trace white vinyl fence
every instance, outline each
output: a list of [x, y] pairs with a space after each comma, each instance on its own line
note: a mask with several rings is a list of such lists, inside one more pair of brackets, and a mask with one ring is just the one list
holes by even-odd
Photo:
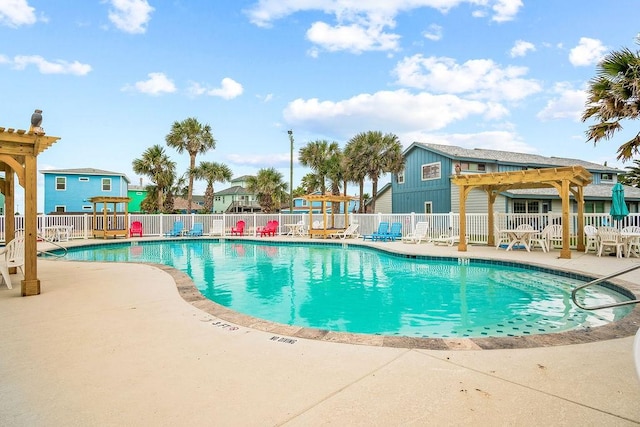
[[[143, 236], [161, 236], [172, 230], [175, 221], [182, 221], [186, 230], [192, 229], [194, 223], [202, 223], [205, 235], [209, 233], [214, 220], [223, 220], [226, 236], [239, 220], [245, 220], [245, 235], [255, 236], [259, 227], [265, 226], [269, 220], [276, 220], [279, 224], [279, 234], [287, 234], [288, 228], [283, 224], [293, 224], [302, 221], [309, 228], [309, 215], [281, 213], [270, 214], [254, 213], [239, 214], [130, 214], [127, 229], [132, 221], [140, 221], [143, 225]], [[428, 221], [431, 237], [459, 234], [459, 213], [429, 214], [403, 213], [405, 214], [349, 214], [348, 221], [359, 223], [358, 233], [363, 234], [370, 234], [376, 231], [381, 221], [402, 223], [402, 235], [408, 234], [419, 221]], [[38, 215], [38, 227], [41, 231], [48, 228], [65, 226], [71, 228], [70, 239], [92, 239], [92, 214], [72, 215]], [[496, 229], [513, 228], [523, 223], [531, 224], [535, 229], [542, 230], [547, 224], [560, 224], [562, 215], [556, 213], [545, 214], [495, 214]], [[486, 244], [488, 239], [487, 214], [466, 214], [467, 234], [470, 244]], [[631, 214], [621, 221], [615, 221], [607, 214], [585, 214], [585, 225], [612, 225], [620, 228], [629, 225], [640, 225], [640, 214]], [[343, 214], [337, 214], [332, 218], [330, 213], [327, 217], [327, 228], [346, 228]], [[571, 246], [576, 247], [577, 214], [571, 214], [570, 219]], [[0, 215], [0, 240], [4, 241], [5, 227], [5, 217]], [[24, 217], [16, 216], [16, 230], [24, 229]], [[324, 220], [322, 214], [314, 214], [311, 222]], [[118, 222], [124, 222], [124, 215], [118, 215]]]

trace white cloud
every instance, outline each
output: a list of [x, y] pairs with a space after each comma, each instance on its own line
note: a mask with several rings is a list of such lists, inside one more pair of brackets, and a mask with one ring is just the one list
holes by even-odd
[[510, 21], [514, 19], [517, 14], [519, 10], [523, 5], [522, 0], [496, 0], [492, 8], [494, 12], [492, 19], [493, 21], [500, 22]]
[[542, 120], [565, 119], [571, 119], [575, 121], [580, 121], [585, 105], [587, 98], [587, 93], [583, 90], [573, 88], [570, 84], [564, 83], [557, 83], [554, 89], [556, 96], [548, 101], [544, 109], [537, 114], [537, 117]]
[[408, 87], [424, 89], [440, 93], [468, 94], [468, 96], [479, 99], [504, 100], [514, 101], [523, 99], [541, 90], [541, 84], [535, 80], [524, 78], [528, 71], [526, 67], [517, 67], [511, 66], [502, 68], [491, 60], [485, 59], [471, 60], [459, 65], [454, 59], [443, 57], [423, 57], [420, 53], [411, 57], [406, 57], [397, 64], [394, 73], [398, 76], [397, 84]]
[[526, 55], [530, 51], [535, 51], [536, 49], [534, 44], [526, 41], [521, 40], [517, 40], [514, 45], [510, 51], [510, 57], [521, 57]]
[[601, 60], [606, 53], [607, 49], [600, 40], [585, 37], [581, 37], [577, 46], [570, 50], [569, 61], [575, 66], [589, 66], [595, 64]]
[[[274, 21], [299, 12], [312, 11], [320, 11], [335, 18], [335, 24], [328, 24], [324, 22], [314, 22], [307, 32], [307, 38], [330, 51], [346, 50], [357, 53], [367, 50], [397, 50], [400, 37], [396, 34], [386, 32], [386, 28], [395, 28], [395, 19], [398, 14], [422, 8], [432, 8], [444, 13], [455, 7], [465, 3], [492, 11], [492, 21], [502, 22], [514, 19], [522, 4], [522, 0], [402, 0], [384, 1], [362, 0], [358, 1], [350, 0], [259, 0], [245, 12], [253, 24], [262, 27], [270, 27]], [[424, 34], [429, 39], [442, 37], [435, 28]], [[310, 52], [312, 56], [318, 52], [314, 50]], [[473, 16], [479, 16], [476, 11]], [[482, 12], [483, 17], [488, 13]]]
[[129, 91], [135, 91], [156, 96], [165, 93], [171, 93], [176, 92], [176, 88], [172, 80], [171, 80], [163, 73], [156, 72], [156, 73], [148, 73], [149, 80], [136, 82], [133, 87], [127, 86], [122, 90]]
[[442, 37], [442, 27], [438, 25], [434, 24], [433, 24], [428, 27], [428, 29], [423, 32], [423, 36], [429, 40], [436, 41], [440, 40]]
[[382, 91], [371, 94], [362, 94], [340, 101], [322, 101], [316, 98], [310, 99], [297, 99], [289, 103], [283, 112], [286, 122], [292, 125], [300, 126], [321, 134], [337, 132], [343, 136], [350, 137], [363, 129], [376, 129], [393, 131], [395, 133], [413, 131], [432, 131], [441, 129], [453, 123], [470, 117], [491, 115], [495, 118], [499, 109], [495, 105], [461, 98], [450, 94], [436, 95], [424, 92], [413, 94], [404, 89], [395, 91]]
[[22, 70], [31, 64], [35, 65], [42, 74], [69, 74], [82, 76], [88, 74], [92, 69], [91, 65], [81, 63], [76, 61], [70, 63], [62, 60], [57, 60], [53, 62], [45, 60], [43, 57], [36, 55], [27, 56], [25, 55], [14, 57], [13, 62], [14, 69]]
[[221, 82], [221, 86], [217, 88], [207, 88], [197, 83], [192, 83], [188, 90], [191, 95], [198, 96], [203, 95], [220, 97], [227, 100], [235, 98], [239, 96], [243, 93], [243, 86], [239, 83], [230, 78], [224, 78]]
[[27, 0], [4, 0], [0, 2], [0, 24], [3, 25], [15, 28], [24, 25], [29, 25], [33, 24], [37, 21], [34, 8], [28, 5]]
[[397, 50], [399, 37], [398, 35], [383, 32], [383, 26], [375, 25], [364, 26], [357, 24], [331, 26], [323, 22], [314, 22], [307, 32], [307, 38], [312, 42], [328, 51], [349, 51], [355, 53], [378, 50], [380, 51], [393, 50]]
[[136, 34], [145, 33], [147, 25], [150, 20], [150, 16], [154, 9], [146, 0], [110, 0], [111, 8], [108, 15], [110, 21], [119, 29], [127, 33]]

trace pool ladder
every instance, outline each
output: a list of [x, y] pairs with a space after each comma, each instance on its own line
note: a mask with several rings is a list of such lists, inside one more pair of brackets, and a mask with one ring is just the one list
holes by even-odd
[[65, 256], [67, 254], [68, 250], [66, 247], [50, 239], [43, 239], [45, 238], [41, 239], [46, 242], [55, 246], [63, 251], [63, 253], [56, 253], [44, 250], [37, 250], [38, 255], [42, 254], [53, 257], [57, 258], [61, 258]]
[[602, 305], [590, 307], [585, 306], [577, 301], [576, 296], [577, 292], [580, 290], [590, 286], [595, 285], [610, 279], [624, 274], [638, 269], [640, 268], [640, 263], [620, 271], [598, 279], [596, 279], [583, 285], [577, 287], [572, 291], [571, 296], [573, 301], [575, 305], [582, 309], [587, 310], [594, 310], [615, 307], [628, 305], [633, 304], [640, 303], [640, 299], [636, 299], [632, 300]]

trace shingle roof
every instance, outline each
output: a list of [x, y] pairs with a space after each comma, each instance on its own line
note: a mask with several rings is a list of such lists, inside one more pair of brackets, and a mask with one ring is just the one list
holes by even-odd
[[232, 195], [250, 195], [254, 194], [250, 192], [245, 188], [241, 186], [232, 186], [232, 187], [219, 191], [215, 191], [215, 196]]
[[[554, 157], [547, 157], [539, 155], [477, 148], [473, 149], [469, 149], [451, 145], [435, 144], [416, 142], [411, 146], [419, 146], [442, 154], [455, 160], [479, 160], [504, 164], [523, 165], [537, 167], [549, 167], [554, 166], [558, 167], [579, 165], [584, 167], [590, 171], [609, 172], [624, 172], [619, 169], [577, 159]], [[407, 151], [412, 148], [410, 146]]]
[[[612, 188], [614, 184], [591, 184], [583, 188], [585, 199], [611, 199], [612, 195]], [[515, 189], [504, 192], [513, 196], [544, 196], [550, 198], [560, 198], [557, 190], [553, 188], [539, 188], [537, 189]], [[633, 187], [624, 185], [624, 189], [625, 199], [637, 201], [640, 200], [640, 188]]]

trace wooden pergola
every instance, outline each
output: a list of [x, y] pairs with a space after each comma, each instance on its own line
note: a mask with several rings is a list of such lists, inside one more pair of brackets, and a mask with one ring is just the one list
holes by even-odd
[[[101, 237], [105, 239], [111, 237], [115, 238], [128, 236], [128, 207], [129, 197], [105, 196], [99, 196], [88, 199], [93, 205], [92, 233], [94, 238]], [[117, 208], [119, 204], [124, 204], [124, 209], [123, 211], [124, 217], [119, 220]], [[99, 215], [98, 205], [102, 205], [101, 214]]]
[[[562, 226], [563, 238], [560, 258], [571, 259], [571, 254], [569, 245], [570, 203], [571, 194], [577, 202], [578, 220], [577, 250], [584, 251], [584, 238], [583, 234], [584, 222], [584, 187], [592, 183], [592, 175], [583, 166], [568, 166], [570, 167], [548, 168], [496, 173], [454, 175], [451, 182], [459, 186], [460, 196], [460, 236], [466, 236], [466, 200], [472, 188], [480, 188], [488, 194], [488, 245], [495, 245], [494, 226], [494, 205], [497, 195], [510, 189], [556, 188], [562, 201]], [[467, 251], [466, 239], [461, 238], [458, 247], [458, 251]]]
[[60, 137], [46, 136], [41, 128], [31, 126], [29, 131], [18, 129], [0, 127], [0, 167], [4, 172], [4, 178], [0, 180], [0, 191], [5, 195], [5, 243], [15, 238], [15, 214], [14, 173], [17, 177], [19, 185], [24, 188], [24, 229], [25, 249], [24, 278], [21, 282], [21, 296], [28, 296], [41, 294], [40, 281], [37, 276], [37, 238], [38, 234], [37, 213], [37, 156], [56, 142]]
[[[312, 239], [316, 235], [324, 238], [340, 230], [344, 230], [345, 228], [335, 229], [335, 228], [327, 228], [327, 209], [329, 203], [343, 203], [344, 221], [345, 227], [348, 225], [348, 203], [354, 199], [350, 196], [325, 194], [323, 195], [317, 195], [311, 194], [302, 197], [309, 202], [309, 235]], [[321, 202], [321, 210], [323, 217], [323, 227], [315, 229], [312, 227], [313, 221], [313, 217], [314, 203], [318, 202]], [[334, 209], [331, 209], [331, 224], [333, 224], [335, 213]]]

